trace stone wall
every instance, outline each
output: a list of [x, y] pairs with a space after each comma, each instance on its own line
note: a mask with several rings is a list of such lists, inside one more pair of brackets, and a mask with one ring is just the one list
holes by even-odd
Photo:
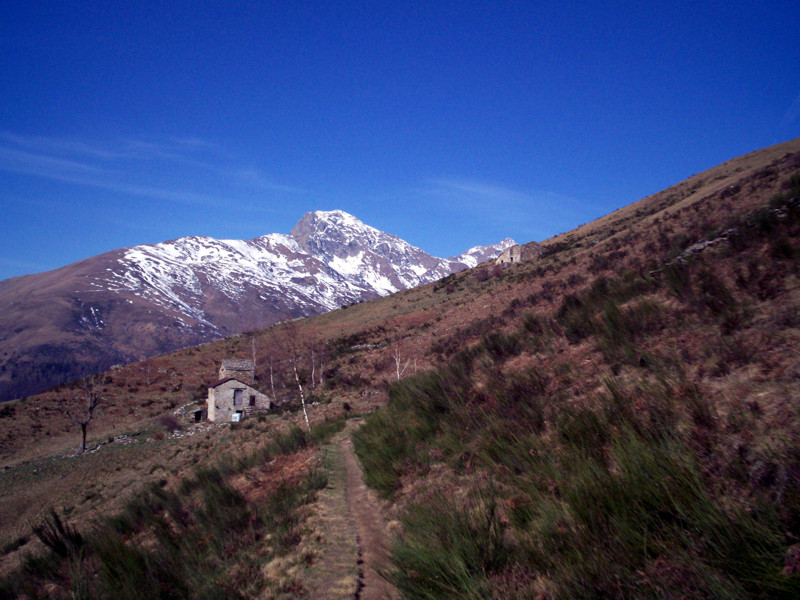
[[500, 256], [496, 259], [495, 264], [501, 265], [504, 264], [512, 264], [521, 262], [522, 258], [522, 249], [520, 245], [517, 245], [504, 249]]
[[271, 403], [269, 397], [250, 386], [235, 379], [230, 379], [209, 388], [207, 403], [208, 409], [208, 420], [214, 422], [232, 421], [232, 414], [241, 413], [242, 417], [253, 412], [269, 410]]

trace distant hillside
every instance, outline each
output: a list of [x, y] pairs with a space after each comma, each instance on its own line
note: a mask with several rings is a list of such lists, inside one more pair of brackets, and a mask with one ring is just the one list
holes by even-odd
[[24, 396], [119, 363], [124, 363], [286, 320], [311, 315], [430, 282], [498, 255], [512, 240], [471, 249], [463, 255], [449, 259], [436, 258], [388, 233], [380, 232], [341, 210], [306, 214], [288, 235], [272, 234], [246, 241], [191, 237], [110, 252], [50, 272], [0, 281], [0, 400]]

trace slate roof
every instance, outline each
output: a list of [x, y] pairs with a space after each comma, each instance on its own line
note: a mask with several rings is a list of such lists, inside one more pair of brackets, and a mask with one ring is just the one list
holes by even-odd
[[243, 385], [247, 385], [237, 379], [233, 377], [228, 377], [221, 379], [210, 384], [209, 387], [214, 388], [215, 388], [229, 381], [234, 380]]
[[235, 370], [254, 371], [254, 366], [252, 360], [242, 359], [223, 359], [221, 365], [224, 368], [228, 370]]

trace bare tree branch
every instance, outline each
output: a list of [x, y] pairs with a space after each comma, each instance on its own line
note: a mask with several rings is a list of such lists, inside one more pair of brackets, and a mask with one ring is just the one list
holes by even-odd
[[62, 413], [81, 428], [82, 438], [80, 452], [86, 451], [86, 439], [88, 426], [95, 414], [95, 410], [102, 400], [97, 390], [97, 376], [89, 377], [84, 376], [80, 381], [70, 397], [62, 400], [61, 409]]
[[399, 349], [400, 348], [395, 344], [392, 355], [394, 359], [396, 367], [396, 375], [398, 382], [405, 372], [410, 362], [410, 359], [406, 361], [403, 365]]

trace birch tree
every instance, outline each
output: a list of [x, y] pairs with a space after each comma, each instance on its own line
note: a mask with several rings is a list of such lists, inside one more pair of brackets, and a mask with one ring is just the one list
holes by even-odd
[[304, 344], [302, 344], [296, 324], [292, 323], [287, 323], [281, 328], [282, 338], [282, 344], [294, 376], [298, 390], [304, 416], [308, 430], [311, 431], [310, 423], [305, 402], [305, 396], [300, 375], [300, 363]]
[[411, 360], [407, 360], [403, 365], [402, 361], [399, 346], [395, 345], [392, 354], [396, 367], [396, 375], [398, 382], [405, 372]]
[[311, 381], [312, 389], [316, 389], [317, 385], [322, 385], [324, 382], [324, 367], [327, 354], [325, 346], [321, 344], [312, 341], [308, 345], [310, 353], [311, 365]]

